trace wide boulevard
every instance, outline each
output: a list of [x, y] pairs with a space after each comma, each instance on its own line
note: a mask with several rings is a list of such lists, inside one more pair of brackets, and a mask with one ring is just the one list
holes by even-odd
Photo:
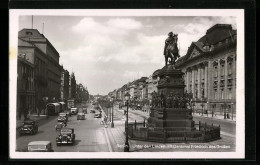
[[[77, 120], [77, 115], [73, 115], [68, 119], [67, 126], [74, 128], [76, 139], [74, 145], [68, 145], [56, 146], [56, 138], [60, 132], [55, 130], [55, 126], [57, 123], [57, 116], [51, 116], [47, 119], [42, 120], [38, 121], [39, 123], [39, 132], [34, 135], [28, 135], [20, 136], [17, 128], [16, 149], [18, 151], [26, 151], [28, 143], [32, 141], [39, 141], [43, 140], [52, 141], [54, 152], [109, 152], [118, 150], [113, 143], [113, 139], [119, 140], [122, 144], [124, 141], [124, 134], [120, 134], [114, 131], [116, 131], [120, 130], [124, 132], [124, 127], [125, 117], [124, 112], [125, 106], [123, 109], [119, 109], [117, 104], [114, 107], [114, 124], [116, 129], [113, 131], [107, 131], [110, 127], [110, 122], [108, 122], [108, 126], [107, 128], [103, 125], [100, 124], [101, 118], [94, 118], [94, 113], [90, 113], [90, 110], [95, 108], [91, 104], [87, 104], [88, 113], [85, 116], [87, 120]], [[198, 116], [199, 115], [194, 115], [194, 120], [197, 124], [199, 120], [202, 124], [206, 122], [209, 124], [214, 123], [214, 125], [220, 125], [221, 131], [222, 140], [228, 139], [228, 141], [233, 141], [235, 144], [236, 126], [235, 122], [229, 121], [212, 119]], [[147, 112], [143, 112], [139, 110], [135, 110], [129, 109], [129, 122], [137, 121], [138, 122], [142, 122], [147, 119], [149, 115]], [[112, 120], [111, 119], [111, 109], [109, 109], [108, 117], [108, 121]], [[80, 112], [82, 109], [82, 104], [77, 105]], [[137, 143], [142, 143], [141, 141]], [[104, 114], [104, 110], [102, 113]]]

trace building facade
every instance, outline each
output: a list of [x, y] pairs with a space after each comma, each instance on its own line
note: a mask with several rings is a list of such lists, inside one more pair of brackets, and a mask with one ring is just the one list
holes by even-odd
[[185, 90], [189, 93], [193, 93], [193, 109], [198, 110], [203, 113], [204, 109], [212, 113], [221, 114], [230, 116], [230, 114], [235, 114], [236, 104], [236, 45], [237, 47], [236, 40], [237, 36], [236, 30], [232, 29], [231, 25], [225, 24], [216, 24], [216, 25], [207, 30], [206, 34], [200, 38], [197, 42], [192, 42], [188, 50], [186, 55], [180, 58], [176, 63], [176, 67], [181, 70], [185, 73], [184, 77], [186, 86]]
[[[36, 65], [38, 69], [37, 72], [38, 76], [37, 77], [39, 81], [37, 84], [39, 85], [38, 92], [42, 94], [44, 94], [40, 96], [36, 96], [41, 100], [43, 98], [49, 102], [53, 102], [57, 101], [60, 97], [60, 85], [61, 71], [61, 67], [59, 64], [59, 54], [52, 44], [51, 44], [47, 38], [36, 29], [22, 29], [18, 34], [18, 38], [24, 42], [28, 43], [34, 47], [36, 51], [35, 52], [33, 52], [35, 58], [34, 60]], [[43, 90], [47, 93], [41, 93], [42, 89]], [[35, 57], [36, 52], [40, 55], [36, 56]], [[47, 91], [46, 89], [47, 86]]]
[[17, 82], [17, 118], [20, 120], [23, 114], [25, 119], [27, 115], [27, 114], [35, 108], [35, 87], [34, 82], [35, 84], [35, 79], [34, 66], [32, 62], [32, 56], [31, 56], [27, 54], [18, 52], [18, 63]]

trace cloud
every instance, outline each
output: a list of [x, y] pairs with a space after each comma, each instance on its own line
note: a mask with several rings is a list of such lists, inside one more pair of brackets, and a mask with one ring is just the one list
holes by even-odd
[[120, 29], [124, 29], [129, 30], [138, 29], [142, 28], [142, 24], [139, 22], [133, 19], [125, 18], [114, 18], [116, 19], [111, 19], [107, 22], [107, 26], [108, 24], [111, 28], [112, 27]]
[[182, 31], [182, 32], [178, 34], [178, 42], [180, 50], [180, 55], [182, 56], [186, 54], [189, 46], [191, 45], [191, 43], [196, 41], [206, 34], [206, 32], [208, 29], [216, 24], [231, 24], [234, 30], [235, 28], [236, 30], [236, 21], [235, 17], [194, 17], [190, 23], [186, 24], [170, 25], [177, 31]]

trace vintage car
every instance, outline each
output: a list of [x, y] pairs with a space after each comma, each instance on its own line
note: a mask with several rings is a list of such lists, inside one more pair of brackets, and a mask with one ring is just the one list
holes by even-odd
[[90, 110], [90, 113], [95, 113], [95, 110]]
[[55, 126], [55, 128], [57, 131], [63, 129], [61, 128], [66, 127], [66, 123], [60, 122], [59, 124], [58, 122]]
[[68, 110], [68, 111], [63, 112], [67, 114], [67, 116], [71, 116], [71, 111]]
[[78, 113], [77, 118], [77, 120], [85, 120], [85, 114], [83, 113]]
[[37, 133], [38, 131], [38, 123], [36, 121], [32, 120], [27, 120], [23, 122], [23, 126], [21, 127], [19, 131], [20, 135], [20, 136], [24, 134], [32, 134], [30, 135]]
[[28, 146], [28, 152], [54, 152], [54, 150], [52, 148], [52, 143], [49, 141], [33, 141], [29, 143]]
[[94, 118], [101, 118], [102, 116], [102, 114], [100, 113], [95, 113]]
[[61, 122], [66, 123], [67, 121], [66, 117], [62, 116], [59, 116], [57, 119], [58, 122]]
[[66, 119], [66, 123], [68, 121], [68, 117], [67, 113], [63, 112], [64, 113], [59, 113], [59, 116], [67, 118]]
[[73, 145], [75, 141], [75, 139], [74, 128], [62, 128], [60, 132], [60, 133], [56, 139], [56, 143], [58, 147], [60, 145], [63, 144], [71, 144]]
[[87, 114], [87, 108], [83, 107], [82, 112], [85, 114]]
[[72, 108], [71, 109], [71, 114], [74, 115], [78, 113], [78, 109], [74, 107]]

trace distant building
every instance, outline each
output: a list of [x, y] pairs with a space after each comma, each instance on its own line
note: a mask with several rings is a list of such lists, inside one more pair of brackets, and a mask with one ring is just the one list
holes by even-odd
[[226, 111], [230, 112], [235, 109], [236, 101], [236, 72], [237, 30], [232, 29], [231, 25], [227, 24], [217, 24], [207, 30], [206, 34], [197, 41], [191, 43], [186, 55], [180, 58], [176, 63], [176, 67], [182, 70], [185, 74], [184, 78], [185, 80], [186, 88], [185, 90], [193, 94], [193, 101], [196, 103], [194, 108], [198, 109], [202, 109], [202, 102], [206, 109], [210, 109], [219, 113], [225, 113]]
[[72, 72], [70, 78], [70, 92], [71, 96], [70, 94], [71, 98], [70, 96], [71, 99], [76, 99], [76, 92], [77, 88], [76, 79], [74, 73], [75, 72]]

